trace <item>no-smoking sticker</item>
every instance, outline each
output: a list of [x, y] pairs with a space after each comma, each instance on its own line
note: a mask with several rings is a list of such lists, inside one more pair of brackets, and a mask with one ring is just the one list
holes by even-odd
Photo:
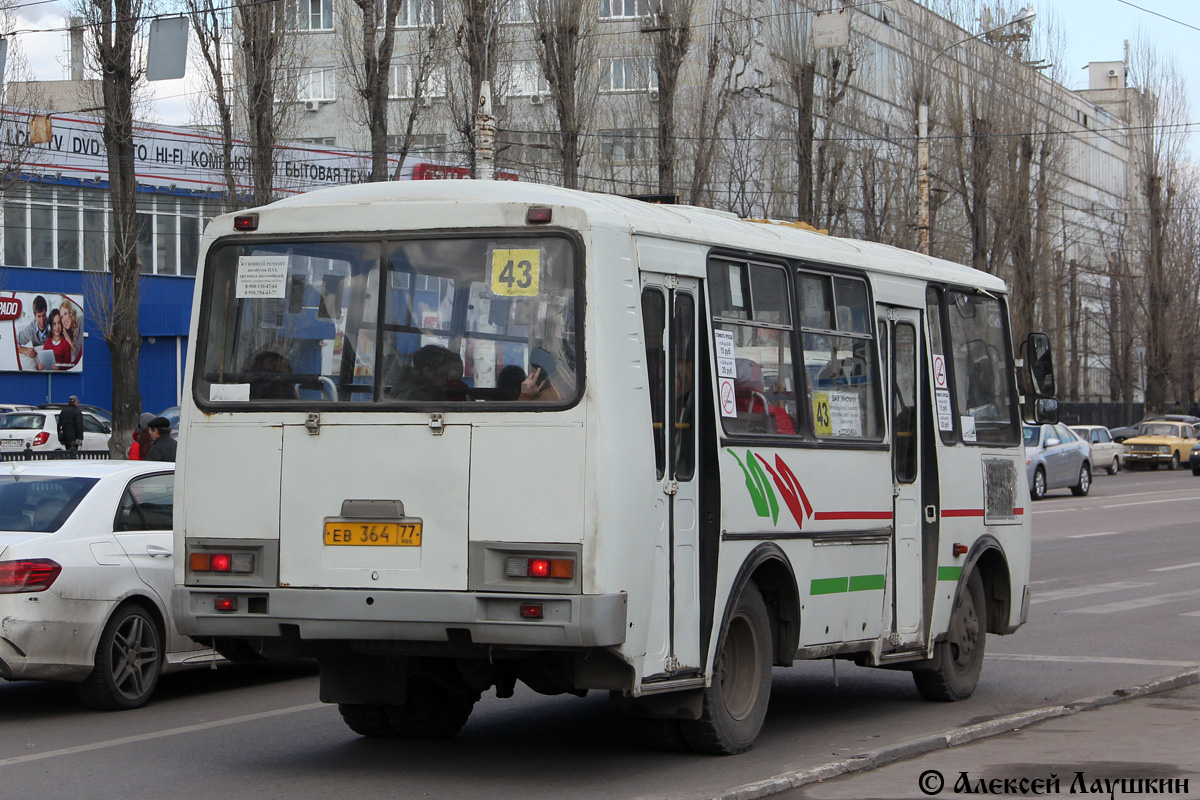
[[948, 389], [945, 359], [944, 355], [934, 355], [933, 360], [934, 383], [936, 389]]
[[719, 392], [721, 411], [722, 417], [737, 417], [736, 397], [734, 386], [734, 380], [729, 378], [719, 378]]

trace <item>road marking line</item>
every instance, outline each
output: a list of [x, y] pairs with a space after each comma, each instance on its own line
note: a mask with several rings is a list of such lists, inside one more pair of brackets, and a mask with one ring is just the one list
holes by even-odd
[[1200, 597], [1200, 589], [1196, 589], [1150, 596], [1130, 600], [1114, 602], [1086, 608], [1070, 609], [1067, 613], [1108, 614], [1140, 609], [1174, 602], [1191, 598]]
[[1107, 536], [1126, 533], [1130, 531], [1112, 531], [1110, 532], [1104, 532], [1081, 534], [1068, 536], [1067, 538], [1074, 539]]
[[1200, 496], [1187, 497], [1170, 499], [1155, 500], [1117, 504], [1113, 504], [1100, 506], [1101, 509], [1124, 507], [1152, 504], [1159, 504], [1173, 502], [1200, 500]]
[[1080, 508], [1065, 508], [1061, 509], [1043, 509], [1035, 510], [1031, 513], [1037, 515], [1071, 512], [1078, 512]]
[[1190, 563], [1150, 569], [1151, 572], [1163, 572], [1191, 568], [1200, 567], [1200, 562]]
[[220, 720], [147, 733], [100, 742], [4, 759], [0, 759], [0, 767], [67, 755], [98, 750], [170, 736], [206, 730], [300, 712], [329, 707], [324, 703], [312, 703], [303, 705]]
[[1180, 616], [1193, 616], [1200, 617], [1200, 611], [1192, 611], [1190, 612], [1185, 612], [1180, 614]]
[[1113, 591], [1118, 591], [1154, 585], [1153, 583], [1129, 582], [1114, 582], [1116, 583], [1100, 584], [1075, 587], [1034, 594], [1031, 599], [1031, 604], [1069, 599]]
[[1195, 662], [1143, 659], [1119, 657], [1052, 655], [988, 653], [985, 659], [1028, 662], [1087, 663], [1174, 667], [1185, 668], [1197, 666]]

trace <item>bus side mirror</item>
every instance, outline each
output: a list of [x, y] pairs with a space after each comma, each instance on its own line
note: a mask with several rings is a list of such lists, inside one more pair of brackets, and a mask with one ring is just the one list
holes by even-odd
[[1042, 424], [1057, 424], [1059, 421], [1059, 405], [1056, 398], [1040, 398], [1034, 401], [1033, 415], [1037, 423]]
[[1054, 398], [1056, 394], [1054, 378], [1053, 361], [1049, 337], [1043, 333], [1033, 333], [1028, 336], [1025, 348], [1024, 356], [1030, 391], [1035, 398]]

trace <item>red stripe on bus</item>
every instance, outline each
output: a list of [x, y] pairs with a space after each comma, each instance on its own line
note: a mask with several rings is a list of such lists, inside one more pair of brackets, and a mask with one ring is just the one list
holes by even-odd
[[959, 509], [945, 510], [942, 511], [942, 517], [981, 517], [985, 516], [985, 511], [982, 509]]
[[813, 515], [815, 520], [890, 520], [893, 518], [893, 513], [889, 511], [884, 512], [868, 511], [845, 511], [843, 512], [817, 512]]

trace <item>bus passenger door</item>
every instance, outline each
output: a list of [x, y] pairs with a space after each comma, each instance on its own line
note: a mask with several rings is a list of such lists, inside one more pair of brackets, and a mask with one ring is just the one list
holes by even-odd
[[699, 596], [699, 509], [697, 459], [697, 412], [696, 369], [698, 280], [642, 272], [642, 296], [656, 462], [656, 477], [660, 490], [656, 495], [656, 529], [652, 624], [659, 628], [649, 635], [644, 675], [650, 676], [682, 676], [701, 668]]
[[921, 449], [919, 440], [921, 391], [920, 348], [920, 312], [912, 309], [887, 308], [887, 318], [890, 335], [889, 404], [894, 495], [893, 577], [893, 644], [900, 648], [922, 644], [922, 589]]

